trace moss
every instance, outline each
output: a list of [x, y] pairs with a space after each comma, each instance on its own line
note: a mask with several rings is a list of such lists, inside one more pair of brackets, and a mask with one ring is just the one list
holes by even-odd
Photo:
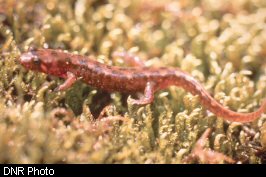
[[[237, 112], [249, 112], [255, 110], [266, 95], [266, 68], [264, 59], [266, 54], [266, 5], [264, 0], [251, 1], [247, 0], [223, 1], [219, 4], [211, 0], [173, 2], [168, 0], [163, 3], [159, 1], [126, 0], [122, 1], [50, 0], [27, 0], [23, 1], [7, 0], [0, 0], [0, 139], [0, 163], [183, 163], [183, 159], [190, 154], [197, 140], [207, 128], [212, 128], [213, 132], [209, 140], [208, 147], [231, 157], [240, 163], [265, 163], [265, 115], [250, 124], [230, 123], [212, 114], [201, 105], [197, 97], [180, 88], [174, 87], [158, 92], [155, 101], [150, 105], [144, 106], [126, 105], [128, 96], [117, 93], [106, 93], [79, 82], [65, 92], [52, 91], [63, 81], [57, 78], [26, 70], [16, 62], [18, 56], [31, 47], [40, 48], [60, 48], [76, 53], [95, 56], [97, 60], [108, 64], [124, 66], [123, 62], [112, 60], [111, 55], [113, 51], [128, 50], [146, 60], [147, 65], [154, 66], [162, 65], [179, 67], [190, 73], [205, 86], [210, 93], [224, 105]], [[112, 105], [104, 117], [116, 117], [117, 121], [103, 121], [96, 119], [103, 108], [108, 105]], [[124, 121], [118, 121], [122, 115]]]

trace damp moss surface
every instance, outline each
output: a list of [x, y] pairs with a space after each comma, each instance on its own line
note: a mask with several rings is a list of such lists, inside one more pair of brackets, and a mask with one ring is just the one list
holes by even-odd
[[[138, 0], [0, 0], [0, 163], [169, 163], [209, 163], [201, 159], [184, 160], [191, 155], [194, 145], [206, 129], [211, 128], [211, 134], [206, 142], [205, 147], [221, 153], [233, 159], [238, 163], [265, 163], [266, 155], [266, 115], [264, 114], [254, 122], [246, 123], [228, 122], [210, 112], [199, 102], [199, 98], [180, 88], [173, 87], [157, 92], [153, 103], [145, 106], [140, 106], [127, 104], [129, 95], [118, 93], [107, 93], [89, 86], [78, 80], [69, 90], [58, 92], [54, 91], [57, 86], [63, 83], [63, 79], [27, 70], [16, 61], [20, 54], [32, 48], [42, 48], [63, 49], [69, 52], [93, 57], [96, 61], [115, 66], [127, 66], [121, 58], [112, 58], [113, 51], [127, 51], [143, 59], [147, 66], [165, 66], [178, 67], [194, 76], [222, 105], [238, 112], [251, 112], [257, 109], [266, 95], [266, 0], [226, 0], [222, 1], [210, 0], [182, 0], [178, 1]], [[103, 120], [96, 119], [105, 107], [106, 112]]]

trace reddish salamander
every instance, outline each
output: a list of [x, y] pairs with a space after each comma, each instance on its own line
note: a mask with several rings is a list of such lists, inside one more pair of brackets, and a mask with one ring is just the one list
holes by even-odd
[[[200, 83], [187, 73], [184, 72], [177, 68], [164, 67], [158, 68], [151, 68], [142, 66], [140, 67], [124, 67], [108, 66], [84, 56], [71, 54], [56, 50], [48, 49], [41, 49], [24, 53], [20, 56], [19, 60], [22, 65], [28, 69], [45, 73], [66, 79], [64, 83], [59, 86], [57, 90], [64, 90], [68, 88], [79, 78], [91, 86], [111, 92], [116, 91], [128, 93], [144, 92], [144, 97], [138, 100], [129, 98], [132, 104], [140, 104], [138, 105], [148, 104], [152, 102], [154, 98], [154, 93], [159, 90], [164, 89], [172, 85], [179, 86], [195, 95], [199, 95], [201, 103], [209, 110], [218, 116], [230, 121], [241, 122], [251, 122], [260, 116], [264, 111], [266, 107], [266, 99], [257, 111], [249, 113], [240, 113], [232, 111], [224, 107], [209, 94]], [[142, 65], [141, 61], [135, 59], [135, 65]], [[123, 56], [127, 58], [129, 56]]]

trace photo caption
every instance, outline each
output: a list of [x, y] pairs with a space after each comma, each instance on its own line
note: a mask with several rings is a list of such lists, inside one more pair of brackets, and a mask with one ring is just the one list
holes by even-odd
[[20, 175], [29, 176], [53, 176], [55, 174], [55, 170], [51, 168], [45, 167], [41, 168], [25, 166], [19, 166], [15, 167], [7, 166], [2, 168], [2, 175], [7, 176], [17, 175], [22, 176]]

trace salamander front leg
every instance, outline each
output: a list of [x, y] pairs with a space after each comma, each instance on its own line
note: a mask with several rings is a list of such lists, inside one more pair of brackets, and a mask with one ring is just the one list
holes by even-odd
[[73, 73], [69, 72], [67, 72], [67, 78], [64, 83], [58, 86], [55, 90], [58, 91], [62, 91], [67, 89], [73, 85], [77, 79], [77, 78]]
[[132, 104], [143, 105], [151, 103], [154, 99], [154, 94], [155, 90], [154, 83], [152, 82], [147, 82], [144, 93], [144, 97], [141, 98], [137, 100], [136, 99], [132, 99], [131, 97], [128, 98], [128, 102]]

